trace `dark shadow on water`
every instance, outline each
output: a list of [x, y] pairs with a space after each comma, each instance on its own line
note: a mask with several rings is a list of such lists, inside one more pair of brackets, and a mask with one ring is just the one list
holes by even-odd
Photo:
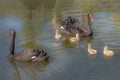
[[14, 69], [13, 76], [14, 80], [25, 80], [22, 78], [24, 75], [25, 79], [29, 79], [30, 78], [32, 80], [39, 80], [39, 75], [44, 73], [44, 72], [46, 68], [49, 63], [49, 61], [36, 62], [32, 63], [34, 62], [25, 62], [17, 61], [13, 59], [11, 59], [9, 58], [10, 63], [12, 64]]

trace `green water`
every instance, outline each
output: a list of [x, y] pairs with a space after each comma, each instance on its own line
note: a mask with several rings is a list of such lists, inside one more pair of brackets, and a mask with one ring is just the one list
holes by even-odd
[[[120, 78], [119, 73], [120, 75], [120, 62], [119, 64], [120, 58], [120, 25], [119, 21], [120, 21], [119, 11], [120, 5], [119, 6], [120, 1], [118, 0], [0, 0], [0, 55], [1, 53], [0, 60], [0, 79], [5, 80], [119, 80]], [[80, 38], [80, 43], [70, 43], [69, 40], [65, 40], [65, 39], [57, 41], [54, 39], [55, 33], [55, 29], [58, 28], [58, 27], [61, 23], [62, 18], [63, 18], [67, 16], [72, 16], [76, 17], [80, 19], [82, 13], [93, 12], [94, 17], [94, 21], [92, 22], [93, 36], [94, 37], [90, 37]], [[25, 49], [30, 48], [41, 48], [41, 47], [45, 49], [50, 57], [49, 61], [41, 62], [37, 63], [25, 62], [21, 62], [13, 60], [13, 61], [9, 60], [7, 56], [9, 52], [10, 42], [11, 41], [9, 37], [8, 39], [7, 31], [11, 28], [16, 30], [16, 47], [15, 51], [18, 52]], [[114, 51], [115, 55], [112, 57], [107, 57], [103, 55], [103, 46], [106, 46], [104, 45], [108, 45], [110, 49]], [[87, 51], [87, 42], [91, 42], [94, 49], [98, 51], [96, 55], [92, 56], [89, 55]], [[57, 24], [53, 25], [53, 21], [56, 16], [57, 20]]]

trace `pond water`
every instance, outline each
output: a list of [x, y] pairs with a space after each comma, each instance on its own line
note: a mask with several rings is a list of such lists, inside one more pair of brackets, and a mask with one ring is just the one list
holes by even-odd
[[[120, 21], [119, 11], [120, 5], [119, 6], [120, 1], [116, 0], [61, 0], [8, 0], [1, 0], [0, 7], [0, 54], [1, 52], [0, 61], [0, 79], [5, 80], [119, 80], [120, 78], [119, 73], [120, 75], [120, 68], [119, 70], [120, 65], [119, 60], [120, 62], [120, 25], [119, 21]], [[94, 21], [93, 21], [91, 26], [93, 30], [93, 37], [88, 37], [80, 38], [80, 42], [78, 43], [71, 43], [67, 40], [62, 40], [56, 41], [54, 38], [55, 34], [55, 30], [59, 25], [60, 24], [62, 19], [67, 16], [73, 16], [79, 19], [80, 18], [82, 13], [86, 13], [88, 12], [92, 12], [94, 16]], [[45, 49], [50, 57], [49, 61], [35, 63], [27, 62], [21, 62], [14, 60], [13, 61], [9, 60], [7, 56], [9, 52], [9, 50], [11, 39], [8, 37], [7, 32], [10, 28], [15, 29], [16, 33], [16, 38], [15, 51], [18, 52], [25, 49], [30, 48], [41, 48], [41, 47]], [[116, 54], [112, 57], [107, 57], [103, 55], [103, 46], [108, 45], [110, 50], [113, 50]], [[87, 43], [91, 41], [93, 48], [94, 48], [98, 51], [96, 55], [92, 56], [89, 55], [87, 51]], [[57, 16], [57, 27], [53, 25], [53, 21]]]

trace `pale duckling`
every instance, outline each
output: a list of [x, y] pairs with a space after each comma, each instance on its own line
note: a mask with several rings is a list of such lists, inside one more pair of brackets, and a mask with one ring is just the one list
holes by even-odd
[[103, 50], [104, 55], [109, 56], [113, 56], [114, 54], [114, 52], [110, 50], [108, 50], [108, 46], [104, 46], [104, 52]]
[[79, 32], [78, 34], [77, 32], [75, 37], [71, 37], [69, 40], [71, 41], [69, 42], [79, 42], [80, 38], [79, 40]]
[[93, 55], [97, 54], [97, 50], [93, 49], [92, 48], [91, 43], [88, 43], [88, 50], [89, 54]]
[[60, 33], [59, 35], [59, 30], [57, 28], [56, 32], [55, 37], [56, 40], [60, 40], [62, 36], [61, 35]]

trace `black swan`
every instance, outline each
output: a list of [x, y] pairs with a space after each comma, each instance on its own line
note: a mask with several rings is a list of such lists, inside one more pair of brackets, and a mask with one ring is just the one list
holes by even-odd
[[91, 26], [91, 22], [93, 21], [93, 17], [92, 13], [88, 13], [87, 15], [83, 15], [82, 18], [82, 24], [81, 26], [80, 21], [70, 16], [66, 18], [68, 19], [64, 19], [62, 22], [61, 31], [62, 33], [66, 33], [72, 35], [76, 35], [76, 33], [79, 33], [80, 36], [92, 36], [93, 32]]
[[46, 60], [50, 57], [46, 54], [48, 53], [46, 52], [42, 49], [27, 49], [17, 54], [16, 55], [14, 51], [15, 47], [15, 38], [16, 34], [15, 30], [11, 29], [9, 29], [8, 34], [9, 38], [11, 35], [12, 39], [10, 47], [10, 51], [8, 57], [21, 61], [41, 61]]

